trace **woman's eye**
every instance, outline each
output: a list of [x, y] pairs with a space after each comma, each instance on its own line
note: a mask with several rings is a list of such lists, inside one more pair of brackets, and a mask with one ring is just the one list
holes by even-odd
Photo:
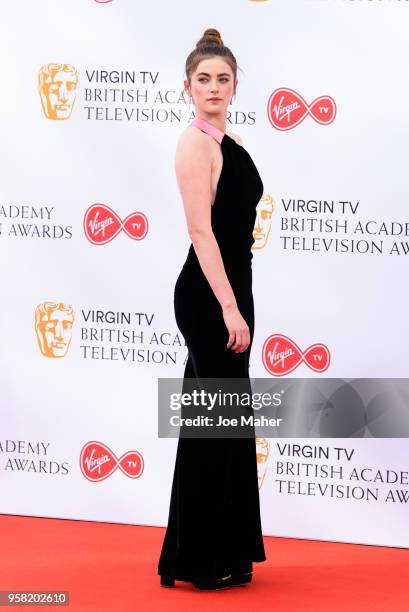
[[[199, 82], [203, 82], [207, 80], [208, 79], [201, 77], [203, 78], [199, 78]], [[229, 80], [229, 79], [225, 77], [221, 79], [221, 80], [225, 82]]]

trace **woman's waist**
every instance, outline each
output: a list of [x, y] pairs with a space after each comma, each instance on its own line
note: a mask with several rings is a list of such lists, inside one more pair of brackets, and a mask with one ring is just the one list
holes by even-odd
[[[206, 292], [211, 291], [211, 287], [195, 253], [189, 253], [176, 280], [176, 286], [182, 287], [186, 291], [193, 292], [202, 290]], [[233, 290], [243, 290], [251, 291], [252, 287], [252, 272], [251, 259], [240, 260], [236, 258], [230, 258], [222, 256], [225, 271]]]
[[[246, 268], [251, 269], [253, 255], [251, 247], [254, 243], [253, 239], [250, 240], [246, 246], [231, 244], [224, 244], [218, 241], [219, 248], [224, 264], [232, 265], [237, 268]], [[197, 255], [193, 245], [191, 244], [186, 258], [185, 265], [192, 261], [199, 263]]]

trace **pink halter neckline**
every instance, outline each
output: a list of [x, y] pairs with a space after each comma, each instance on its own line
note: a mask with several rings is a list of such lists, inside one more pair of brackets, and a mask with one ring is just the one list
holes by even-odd
[[220, 143], [225, 135], [225, 133], [204, 119], [196, 118], [190, 124], [202, 129], [206, 132], [212, 136]]

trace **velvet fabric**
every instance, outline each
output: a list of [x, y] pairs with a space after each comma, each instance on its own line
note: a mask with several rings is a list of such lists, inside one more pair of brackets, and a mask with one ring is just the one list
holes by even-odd
[[[261, 529], [255, 435], [245, 438], [179, 438], [174, 471], [167, 528], [158, 565], [158, 574], [189, 581], [200, 576], [222, 577], [232, 573], [252, 571], [252, 563], [266, 560]], [[238, 307], [250, 330], [251, 343], [244, 353], [236, 353], [226, 346], [229, 335], [223, 319], [222, 310], [202, 270], [192, 244], [175, 285], [174, 296], [174, 308], [177, 325], [185, 340], [188, 352], [184, 375], [187, 389], [189, 380], [214, 377], [240, 378], [250, 391], [249, 362], [253, 339], [255, 321], [252, 288], [252, 258], [253, 230], [256, 217], [256, 208], [263, 192], [263, 184], [254, 163], [246, 149], [229, 136], [202, 119], [191, 123], [220, 142], [223, 164], [211, 213], [212, 227], [221, 252], [225, 269], [235, 295]]]

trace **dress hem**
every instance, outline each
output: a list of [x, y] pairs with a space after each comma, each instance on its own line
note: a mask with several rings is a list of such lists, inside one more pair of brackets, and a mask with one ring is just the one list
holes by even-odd
[[[167, 564], [161, 564], [161, 568], [156, 571], [159, 576], [170, 576], [176, 580], [190, 582], [194, 580], [200, 576], [198, 575], [194, 575], [188, 572], [180, 571], [175, 572], [171, 569], [167, 570], [163, 570], [163, 566]], [[242, 565], [250, 565], [250, 567], [246, 567], [244, 571], [252, 571], [251, 565], [253, 562], [258, 563], [263, 562], [267, 560], [265, 555], [261, 556], [254, 556], [250, 561], [246, 560]], [[228, 566], [226, 566], [226, 570], [220, 574], [223, 574], [215, 577], [223, 577], [232, 573], [233, 573], [231, 569], [227, 569]], [[201, 578], [204, 575], [200, 575]]]

